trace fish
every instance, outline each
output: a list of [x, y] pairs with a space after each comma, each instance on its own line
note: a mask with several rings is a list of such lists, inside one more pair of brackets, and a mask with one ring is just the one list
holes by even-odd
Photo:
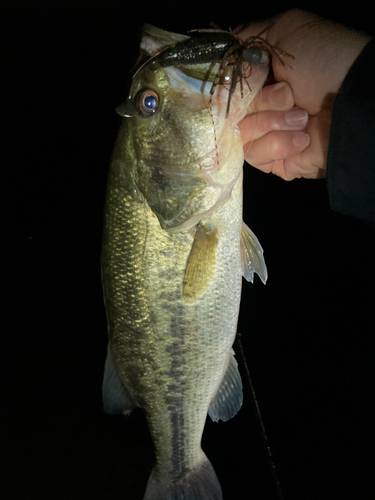
[[267, 273], [262, 247], [254, 234], [242, 220], [243, 147], [237, 123], [247, 114], [255, 97], [261, 90], [269, 72], [269, 57], [248, 52], [251, 64], [242, 56], [250, 47], [244, 47], [233, 35], [214, 30], [182, 35], [144, 25], [138, 60], [127, 99], [116, 109], [122, 118], [110, 165], [106, 194], [101, 262], [103, 290], [108, 322], [109, 339], [102, 391], [104, 411], [108, 414], [128, 414], [138, 407], [145, 411], [155, 450], [155, 462], [144, 495], [144, 500], [219, 500], [223, 498], [219, 481], [211, 464], [200, 446], [207, 413], [213, 421], [227, 421], [239, 411], [243, 402], [242, 383], [232, 346], [235, 339], [240, 305], [242, 277], [252, 282], [256, 273], [265, 284]]

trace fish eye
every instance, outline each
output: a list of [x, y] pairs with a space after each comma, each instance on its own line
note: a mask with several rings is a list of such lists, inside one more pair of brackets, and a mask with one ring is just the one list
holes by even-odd
[[149, 89], [145, 90], [142, 90], [139, 94], [137, 98], [137, 105], [139, 110], [142, 115], [146, 116], [150, 116], [154, 114], [158, 108], [159, 104], [159, 97], [157, 93]]

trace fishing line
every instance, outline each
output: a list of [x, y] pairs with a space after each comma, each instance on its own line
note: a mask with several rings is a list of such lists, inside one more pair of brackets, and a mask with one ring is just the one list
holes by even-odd
[[241, 334], [237, 332], [236, 341], [239, 347], [236, 350], [241, 358], [246, 376], [245, 381], [249, 393], [251, 398], [251, 405], [255, 416], [262, 442], [262, 447], [264, 451], [269, 471], [270, 471], [273, 483], [275, 494], [275, 500], [284, 500], [282, 493], [280, 484], [273, 459], [271, 450], [268, 443], [268, 440], [263, 421], [257, 400], [254, 388], [252, 382], [248, 366], [241, 342]]
[[209, 107], [208, 107], [210, 115], [213, 128], [214, 140], [214, 144], [216, 152], [216, 157], [217, 167], [220, 168], [219, 154], [218, 149], [217, 138], [216, 133], [216, 129], [214, 121], [213, 113], [212, 108], [212, 94], [210, 97], [209, 103]]

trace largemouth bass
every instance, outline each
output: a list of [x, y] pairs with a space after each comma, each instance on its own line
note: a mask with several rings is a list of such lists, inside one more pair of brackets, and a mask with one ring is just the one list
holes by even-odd
[[[260, 58], [254, 66], [232, 59], [242, 48], [226, 34], [222, 48], [218, 42], [210, 53], [205, 38], [218, 40], [221, 36], [210, 33], [188, 36], [171, 33], [146, 25], [143, 32], [138, 68], [134, 75], [128, 98], [117, 110], [123, 118], [111, 161], [106, 198], [102, 261], [102, 274], [109, 329], [109, 341], [103, 386], [103, 402], [106, 413], [130, 413], [136, 406], [145, 410], [155, 448], [156, 462], [148, 482], [145, 500], [222, 500], [221, 488], [213, 468], [200, 446], [207, 413], [214, 421], [231, 419], [242, 406], [242, 385], [232, 347], [235, 338], [240, 301], [242, 275], [251, 282], [256, 272], [265, 283], [267, 276], [262, 249], [256, 237], [242, 221], [242, 183], [243, 149], [237, 124], [245, 115], [268, 75], [268, 57]], [[190, 46], [184, 57], [181, 50]]]

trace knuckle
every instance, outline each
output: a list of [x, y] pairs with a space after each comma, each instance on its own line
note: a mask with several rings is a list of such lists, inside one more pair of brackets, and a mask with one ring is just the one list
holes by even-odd
[[265, 134], [279, 129], [280, 127], [278, 112], [270, 111], [265, 111], [260, 114], [259, 119], [257, 123], [257, 130], [263, 134]]

